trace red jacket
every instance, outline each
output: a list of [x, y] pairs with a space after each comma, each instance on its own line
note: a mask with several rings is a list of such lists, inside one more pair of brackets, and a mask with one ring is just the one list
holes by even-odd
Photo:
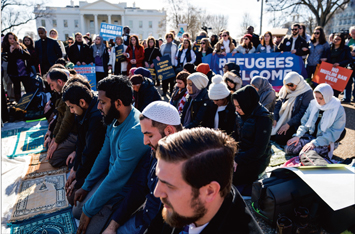
[[[136, 67], [143, 67], [144, 55], [144, 49], [141, 45], [140, 47], [136, 47], [135, 50]], [[131, 68], [132, 68], [131, 60], [133, 59], [133, 51], [131, 47], [132, 46], [128, 46], [125, 52], [129, 54], [129, 58], [127, 58], [128, 62], [127, 71], [128, 73]]]

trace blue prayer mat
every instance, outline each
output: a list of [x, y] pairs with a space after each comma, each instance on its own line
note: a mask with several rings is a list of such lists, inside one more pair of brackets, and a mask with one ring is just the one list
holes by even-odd
[[11, 228], [11, 234], [44, 234], [42, 233], [49, 234], [72, 234], [76, 233], [77, 227], [74, 218], [72, 214], [72, 207], [64, 209], [47, 215], [40, 215], [30, 219], [24, 221], [8, 224]]
[[[9, 158], [13, 158], [19, 156], [27, 155], [29, 154], [38, 153], [46, 151], [46, 149], [44, 146], [44, 137], [48, 129], [46, 128], [36, 128], [38, 129], [33, 129], [23, 130], [19, 129], [17, 134], [17, 138], [13, 152], [11, 155], [8, 155]], [[13, 134], [16, 130], [9, 130], [11, 131], [6, 131], [5, 135], [9, 136], [9, 134]]]

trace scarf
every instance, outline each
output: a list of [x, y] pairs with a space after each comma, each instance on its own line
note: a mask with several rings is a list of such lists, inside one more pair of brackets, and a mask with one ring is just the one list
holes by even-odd
[[94, 59], [98, 54], [100, 58], [101, 58], [104, 52], [105, 46], [103, 42], [103, 38], [101, 36], [97, 36], [100, 38], [100, 43], [99, 45], [95, 44], [93, 46], [93, 55]]
[[182, 111], [185, 104], [187, 100], [186, 95], [187, 97], [188, 92], [186, 89], [185, 92], [181, 91], [181, 92], [183, 95], [178, 103], [178, 106], [177, 104], [179, 114], [181, 114]]
[[250, 83], [255, 86], [255, 87], [259, 89], [258, 93], [260, 97], [260, 103], [262, 103], [263, 104], [265, 100], [266, 100], [270, 93], [275, 92], [273, 89], [272, 85], [269, 83], [267, 79], [260, 76], [255, 76], [251, 81]]
[[[295, 103], [296, 98], [300, 95], [310, 90], [312, 90], [310, 86], [305, 82], [304, 78], [297, 73], [295, 72], [289, 72], [285, 77], [283, 83], [284, 84], [279, 93], [279, 98], [282, 99], [287, 99], [282, 105], [279, 112], [280, 117], [275, 127], [272, 128], [272, 132], [271, 135], [276, 135], [280, 127], [286, 123], [291, 119], [293, 107]], [[291, 91], [286, 84], [288, 84], [291, 83], [295, 85], [297, 85], [297, 87], [295, 91]]]
[[230, 40], [224, 41], [223, 39], [223, 45], [226, 53], [230, 53], [231, 52], [230, 49], [230, 45], [229, 47], [230, 43]]
[[259, 101], [259, 96], [256, 90], [253, 86], [249, 85], [246, 85], [246, 86], [238, 90], [232, 95], [233, 99], [236, 99], [241, 109], [244, 113], [245, 114], [240, 116], [244, 122], [253, 112], [260, 104]]

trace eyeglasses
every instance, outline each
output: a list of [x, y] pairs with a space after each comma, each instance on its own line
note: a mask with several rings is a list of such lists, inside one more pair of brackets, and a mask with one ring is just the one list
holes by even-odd
[[222, 35], [223, 37], [227, 37], [229, 35]]
[[249, 40], [249, 38], [242, 38], [245, 40]]
[[294, 28], [294, 29], [291, 30], [293, 31], [298, 31], [299, 29], [298, 28]]
[[200, 44], [204, 44], [206, 43], [202, 43]]
[[292, 88], [293, 86], [294, 88], [294, 84], [290, 83], [292, 84], [287, 84], [285, 85]]
[[319, 32], [313, 32], [314, 35], [319, 35], [321, 33]]

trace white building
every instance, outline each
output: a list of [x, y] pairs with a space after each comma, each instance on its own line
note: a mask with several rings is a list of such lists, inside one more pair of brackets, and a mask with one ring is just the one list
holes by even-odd
[[325, 29], [327, 33], [327, 34], [339, 32], [343, 31], [348, 31], [351, 26], [355, 26], [355, 0], [350, 0], [350, 1], [347, 6], [344, 10], [340, 10], [340, 9], [334, 14], [332, 18], [326, 26]]
[[[86, 1], [80, 1], [76, 6], [72, 0], [70, 6], [62, 7], [47, 7], [44, 9], [50, 13], [50, 17], [42, 18], [37, 18], [36, 23], [37, 28], [40, 26], [46, 27], [48, 33], [53, 28], [57, 29], [59, 36], [59, 40], [65, 40], [70, 36], [74, 36], [75, 32], [80, 32], [83, 34], [90, 32], [91, 35], [95, 34], [99, 34], [100, 26], [102, 22], [124, 26], [129, 26], [131, 30], [131, 35], [134, 34], [138, 35], [140, 39], [145, 39], [149, 36], [154, 36], [155, 38], [162, 37], [166, 31], [166, 12], [164, 10], [148, 10], [141, 9], [133, 4], [133, 7], [128, 7], [126, 2], [115, 4], [110, 3], [104, 0], [98, 0], [98, 1], [90, 3]], [[41, 6], [37, 6], [34, 10], [35, 14], [42, 10]]]

